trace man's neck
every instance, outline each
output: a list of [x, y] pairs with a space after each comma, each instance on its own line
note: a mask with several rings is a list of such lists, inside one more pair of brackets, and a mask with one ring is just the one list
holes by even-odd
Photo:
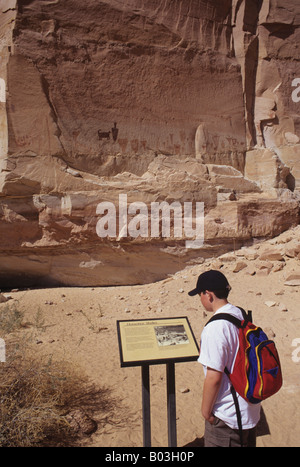
[[214, 301], [213, 306], [213, 311], [214, 313], [224, 306], [228, 304], [229, 303], [227, 299], [218, 299]]

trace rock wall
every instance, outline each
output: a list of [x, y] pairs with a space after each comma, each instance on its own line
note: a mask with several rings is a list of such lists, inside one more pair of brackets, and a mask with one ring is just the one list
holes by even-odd
[[[298, 48], [300, 8], [295, 0], [125, 0], [121, 2], [117, 0], [2, 0], [0, 18], [0, 287], [61, 284], [78, 285], [96, 285], [142, 283], [159, 279], [201, 258], [231, 249], [235, 244], [275, 235], [299, 222], [300, 146], [299, 100], [296, 87], [300, 85], [299, 52]], [[168, 239], [103, 239], [96, 235], [97, 205], [103, 201], [118, 204], [118, 195], [127, 194], [129, 202], [141, 201], [148, 207], [154, 202], [203, 202], [205, 207], [205, 245], [199, 250], [185, 250], [183, 237], [180, 241], [171, 234]]]
[[[246, 147], [243, 120], [243, 93], [241, 76], [238, 63], [232, 55], [231, 32], [231, 1], [226, 0], [220, 9], [215, 1], [147, 1], [101, 1], [89, 0], [85, 3], [67, 0], [56, 2], [41, 1], [19, 2], [14, 38], [15, 55], [9, 60], [8, 75], [9, 85], [8, 116], [10, 122], [9, 143], [11, 152], [26, 151], [59, 155], [76, 168], [103, 175], [102, 163], [110, 156], [126, 156], [125, 167], [141, 174], [155, 153], [183, 155], [195, 155], [195, 134], [199, 125], [204, 122], [210, 131], [209, 152], [215, 149], [230, 162], [233, 157], [235, 163], [241, 165]], [[137, 167], [128, 160], [128, 156], [138, 154], [142, 160]], [[115, 172], [124, 170], [124, 162], [119, 162], [115, 168]], [[21, 72], [24, 77], [20, 83]]]

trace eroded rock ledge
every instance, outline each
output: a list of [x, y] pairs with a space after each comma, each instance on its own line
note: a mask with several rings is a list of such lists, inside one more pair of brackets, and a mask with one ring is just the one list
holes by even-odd
[[[299, 38], [300, 10], [297, 0], [273, 0], [269, 2], [200, 0], [196, 1], [88, 0], [84, 3], [73, 0], [3, 0], [0, 22], [0, 287], [43, 285], [121, 285], [151, 282], [165, 277], [189, 264], [280, 233], [299, 223], [300, 148], [299, 103], [291, 95], [296, 95], [295, 78], [300, 77], [298, 42]], [[185, 249], [185, 238], [176, 239], [171, 231], [169, 238], [99, 238], [96, 233], [98, 203], [106, 201], [118, 205], [119, 194], [126, 194], [130, 203], [141, 201], [150, 209], [152, 202], [203, 202], [205, 209], [205, 244], [200, 250]]]

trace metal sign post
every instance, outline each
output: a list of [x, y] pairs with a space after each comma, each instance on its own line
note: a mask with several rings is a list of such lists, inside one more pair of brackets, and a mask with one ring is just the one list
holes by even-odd
[[[167, 399], [168, 421], [168, 447], [177, 447], [177, 435], [176, 412], [175, 376], [175, 363], [169, 363], [166, 365], [167, 381]], [[151, 447], [151, 417], [150, 394], [150, 369], [149, 365], [142, 365], [142, 401], [143, 423], [143, 447]]]
[[150, 396], [150, 376], [149, 365], [142, 365], [142, 401], [143, 423], [143, 443], [144, 447], [151, 447], [151, 419]]
[[175, 381], [175, 363], [167, 363], [167, 397], [168, 419], [168, 447], [177, 447], [177, 435], [176, 412], [176, 404]]
[[121, 367], [126, 367], [141, 366], [142, 392], [143, 434], [143, 443], [144, 447], [151, 447], [151, 417], [150, 394], [150, 365], [166, 364], [167, 394], [168, 432], [168, 447], [177, 447], [176, 403], [175, 380], [175, 363], [193, 361], [197, 360], [199, 353], [199, 349], [191, 328], [186, 316], [179, 318], [169, 318], [138, 320], [117, 321], [118, 336], [120, 353]]

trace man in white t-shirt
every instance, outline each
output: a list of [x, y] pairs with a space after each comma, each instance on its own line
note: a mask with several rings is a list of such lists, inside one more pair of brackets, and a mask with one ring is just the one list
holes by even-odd
[[[232, 372], [239, 344], [238, 328], [233, 324], [224, 319], [214, 321], [204, 328], [201, 337], [200, 355], [198, 361], [203, 365], [205, 376], [202, 403], [202, 414], [205, 419], [205, 447], [241, 447], [241, 442], [238, 427], [237, 415], [229, 379], [224, 372], [225, 367]], [[240, 309], [230, 304], [227, 299], [231, 288], [225, 276], [219, 271], [210, 270], [199, 276], [196, 288], [189, 293], [190, 296], [200, 295], [202, 304], [207, 311], [216, 314], [227, 313], [243, 321], [243, 316]], [[256, 447], [256, 426], [260, 418], [260, 404], [250, 404], [237, 394], [241, 414], [243, 431], [243, 446]]]

